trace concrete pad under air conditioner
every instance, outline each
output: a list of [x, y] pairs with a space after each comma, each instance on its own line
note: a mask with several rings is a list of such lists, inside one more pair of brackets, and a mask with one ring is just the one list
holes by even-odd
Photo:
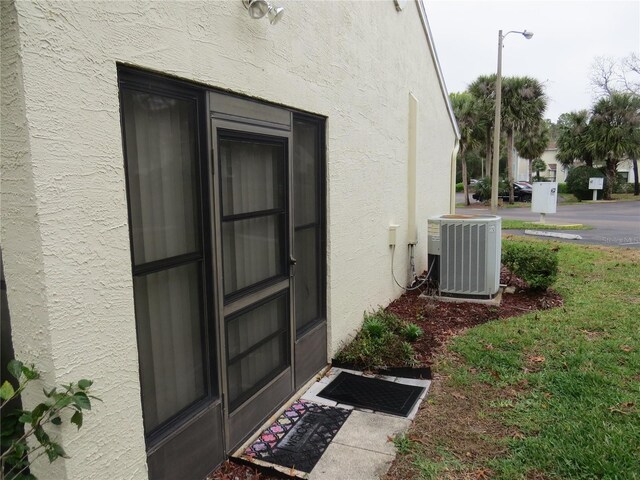
[[442, 302], [451, 303], [472, 303], [488, 305], [494, 306], [498, 306], [501, 304], [502, 296], [504, 289], [505, 288], [501, 287], [500, 288], [494, 297], [489, 299], [476, 298], [472, 298], [459, 296], [452, 296], [430, 295], [423, 293], [418, 297], [424, 300], [434, 300]]

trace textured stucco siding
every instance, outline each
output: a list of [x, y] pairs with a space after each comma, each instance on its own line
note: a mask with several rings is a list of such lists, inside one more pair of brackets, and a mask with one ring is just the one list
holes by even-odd
[[[407, 180], [409, 92], [418, 99], [417, 223], [416, 270], [426, 268], [426, 218], [449, 211], [451, 153], [455, 137], [415, 2], [408, 2], [403, 12], [397, 13], [391, 0], [371, 3], [279, 1], [287, 9], [281, 24], [250, 20], [240, 0], [235, 1], [139, 2], [2, 2], [3, 67], [2, 242], [17, 355], [39, 364], [46, 383], [93, 378], [99, 402], [79, 432], [67, 428], [60, 433], [71, 459], [58, 462], [55, 478], [112, 479], [147, 478], [142, 425], [116, 63], [134, 65], [327, 116], [328, 276], [329, 347], [332, 354], [361, 324], [363, 311], [388, 303], [402, 293], [391, 277], [391, 251], [388, 245], [388, 224], [400, 224], [394, 271], [400, 282], [407, 280]], [[53, 478], [49, 469], [41, 478]]]

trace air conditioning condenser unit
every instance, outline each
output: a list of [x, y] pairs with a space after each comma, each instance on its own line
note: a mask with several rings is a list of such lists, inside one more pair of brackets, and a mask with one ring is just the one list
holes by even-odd
[[500, 284], [501, 248], [501, 218], [493, 215], [440, 215], [428, 219], [428, 243], [429, 265], [434, 266], [432, 275], [438, 282], [441, 295], [471, 298], [492, 298], [498, 293]]

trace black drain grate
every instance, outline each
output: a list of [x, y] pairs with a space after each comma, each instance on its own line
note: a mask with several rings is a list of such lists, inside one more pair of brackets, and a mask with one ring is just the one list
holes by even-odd
[[381, 412], [404, 416], [408, 415], [424, 390], [422, 387], [407, 385], [374, 378], [359, 376], [342, 371], [331, 383], [318, 394], [321, 397], [333, 400], [337, 402]]

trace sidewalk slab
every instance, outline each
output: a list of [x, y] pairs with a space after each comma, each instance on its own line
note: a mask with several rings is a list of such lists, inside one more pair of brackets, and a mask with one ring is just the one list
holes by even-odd
[[[317, 396], [318, 392], [343, 371], [357, 375], [370, 376], [403, 384], [425, 388], [408, 417], [376, 412], [358, 407], [349, 406], [353, 411], [310, 474], [308, 480], [372, 480], [384, 477], [395, 457], [396, 453], [392, 439], [408, 430], [422, 402], [426, 397], [432, 381], [427, 380], [376, 375], [366, 375], [361, 372], [332, 367], [320, 381], [310, 388], [301, 398], [319, 403], [334, 404], [333, 401]], [[339, 403], [339, 407], [348, 408]]]
[[336, 436], [332, 440], [333, 443], [395, 456], [395, 449], [393, 444], [389, 439], [407, 430], [411, 424], [411, 420], [401, 417], [378, 413], [368, 413], [357, 410], [353, 410], [351, 414]]
[[390, 467], [396, 455], [392, 455], [339, 444], [332, 442], [309, 476], [309, 480], [370, 480], [382, 478], [386, 473]]

